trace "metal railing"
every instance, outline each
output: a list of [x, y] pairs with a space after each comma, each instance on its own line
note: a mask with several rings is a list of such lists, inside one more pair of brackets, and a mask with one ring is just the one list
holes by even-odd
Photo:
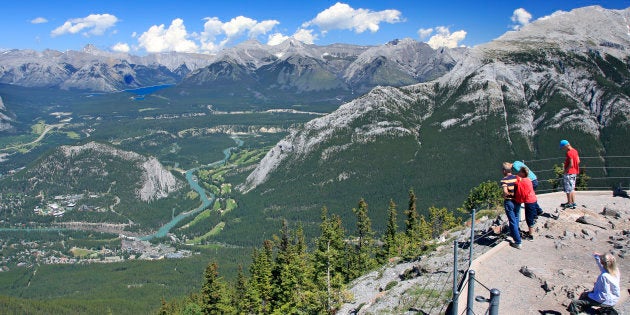
[[[430, 292], [417, 297], [413, 304], [415, 309], [425, 314], [445, 314], [460, 315], [465, 313], [468, 315], [475, 314], [473, 308], [474, 303], [488, 303], [484, 314], [498, 315], [500, 292], [497, 288], [489, 288], [475, 278], [475, 271], [470, 269], [473, 260], [505, 239], [505, 234], [495, 234], [493, 230], [486, 225], [480, 229], [475, 227], [477, 210], [473, 209], [470, 220], [470, 234], [462, 233], [453, 240], [453, 261], [446, 260], [437, 267], [435, 272], [425, 275], [426, 279], [415, 289], [421, 292]], [[588, 185], [586, 189], [611, 190], [617, 187], [630, 187], [630, 156], [608, 156], [606, 157], [579, 157], [583, 160], [588, 160], [582, 167], [590, 177], [589, 182], [597, 185]], [[554, 188], [545, 188], [544, 186], [549, 184], [549, 180], [562, 180], [553, 176], [553, 168], [540, 170], [532, 169], [537, 174], [550, 174], [546, 176], [539, 176], [539, 183], [543, 186], [536, 190], [538, 194], [553, 191], [561, 191], [562, 186]], [[565, 158], [551, 158], [547, 159], [529, 160], [523, 162], [531, 166], [548, 163], [554, 160], [561, 161]], [[598, 160], [609, 163], [610, 159], [627, 159], [618, 161], [612, 165], [596, 165], [589, 160]], [[459, 299], [464, 290], [467, 290], [466, 306], [459, 305]], [[475, 290], [479, 288], [474, 284], [481, 286], [488, 297], [476, 295]], [[616, 172], [615, 176], [607, 176], [612, 172]], [[450, 300], [444, 297], [450, 295]], [[464, 265], [465, 270], [459, 268]]]
[[[473, 308], [474, 302], [486, 302], [490, 304], [485, 314], [497, 315], [499, 307], [500, 291], [495, 288], [490, 289], [475, 278], [475, 271], [470, 268], [475, 257], [474, 258], [475, 249], [482, 253], [480, 246], [485, 246], [489, 248], [493, 247], [503, 240], [501, 237], [496, 237], [492, 242], [485, 244], [479, 242], [479, 240], [484, 240], [495, 232], [491, 229], [478, 236], [476, 235], [475, 226], [476, 209], [473, 209], [471, 215], [471, 232], [469, 242], [469, 249], [468, 266], [461, 281], [458, 284], [457, 277], [453, 277], [452, 299], [445, 313], [452, 315], [460, 315], [458, 302], [459, 298], [465, 287], [467, 288], [467, 303], [464, 311], [467, 315], [471, 315], [475, 314]], [[490, 297], [486, 298], [482, 296], [475, 296], [475, 283], [479, 284], [490, 293]], [[458, 244], [454, 241], [453, 270], [458, 270], [457, 250]]]
[[[452, 259], [445, 259], [438, 266], [434, 267], [434, 271], [424, 274], [422, 279], [413, 289], [420, 293], [410, 304], [416, 310], [424, 314], [457, 314], [458, 305], [457, 301], [461, 293], [468, 287], [469, 293], [474, 295], [474, 286], [469, 286], [470, 281], [469, 274], [472, 261], [477, 257], [501, 242], [504, 238], [503, 234], [496, 235], [487, 223], [479, 229], [475, 224], [476, 209], [471, 214], [471, 222], [470, 231], [465, 231], [453, 240], [453, 253]], [[489, 290], [491, 294], [489, 299], [476, 296], [476, 302], [491, 302], [498, 310], [498, 301], [499, 291], [495, 289], [497, 291]], [[486, 287], [475, 280], [473, 281], [484, 287]], [[460, 265], [465, 269], [460, 271]], [[495, 296], [493, 300], [493, 291]]]

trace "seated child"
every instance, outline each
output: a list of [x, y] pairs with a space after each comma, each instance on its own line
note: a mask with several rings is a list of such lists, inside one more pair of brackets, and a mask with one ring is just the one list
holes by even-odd
[[612, 308], [618, 301], [620, 297], [620, 276], [615, 257], [610, 254], [606, 254], [602, 255], [597, 252], [593, 255], [601, 272], [596, 281], [593, 290], [582, 294], [579, 299], [573, 300], [568, 308], [570, 314], [578, 314], [586, 308], [593, 306], [598, 306], [606, 308]]

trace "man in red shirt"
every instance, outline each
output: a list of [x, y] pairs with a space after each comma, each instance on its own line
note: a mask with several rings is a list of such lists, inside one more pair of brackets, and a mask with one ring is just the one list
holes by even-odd
[[566, 150], [566, 156], [564, 164], [564, 170], [563, 181], [564, 191], [567, 195], [567, 203], [560, 204], [562, 207], [575, 209], [576, 205], [575, 200], [575, 185], [577, 177], [579, 173], [579, 165], [580, 161], [578, 151], [572, 147], [570, 143], [566, 140], [560, 140], [560, 148]]

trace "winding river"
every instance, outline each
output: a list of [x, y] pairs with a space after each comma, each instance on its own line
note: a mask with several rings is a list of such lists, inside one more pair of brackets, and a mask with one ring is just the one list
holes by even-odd
[[198, 193], [201, 201], [201, 205], [193, 210], [183, 212], [176, 216], [170, 221], [161, 227], [156, 233], [144, 236], [139, 239], [143, 240], [149, 240], [155, 238], [165, 237], [169, 231], [183, 219], [196, 214], [204, 210], [213, 204], [216, 198], [216, 196], [212, 193], [207, 191], [200, 186], [193, 175], [198, 170], [202, 168], [215, 168], [224, 165], [230, 158], [233, 150], [242, 146], [244, 142], [240, 139], [236, 137], [231, 138], [236, 142], [237, 146], [228, 148], [223, 151], [224, 159], [212, 163], [207, 165], [191, 169], [186, 171], [185, 176], [188, 183], [193, 190]]

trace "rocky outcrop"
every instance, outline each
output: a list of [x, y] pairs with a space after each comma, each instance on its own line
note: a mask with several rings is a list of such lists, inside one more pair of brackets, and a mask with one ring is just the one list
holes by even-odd
[[0, 98], [0, 132], [1, 132], [13, 129], [13, 127], [12, 123], [14, 119], [10, 117], [8, 112], [1, 97]]
[[167, 197], [170, 193], [182, 188], [182, 183], [177, 180], [168, 170], [166, 170], [156, 158], [152, 157], [142, 163], [143, 173], [142, 186], [137, 193], [138, 197], [143, 201], [150, 201]]
[[141, 178], [137, 179], [139, 188], [136, 192], [137, 198], [146, 202], [167, 197], [171, 193], [178, 190], [183, 187], [183, 183], [179, 180], [159, 162], [156, 158], [152, 157], [147, 158], [135, 152], [122, 150], [116, 148], [108, 145], [94, 142], [90, 142], [80, 146], [64, 146], [60, 147], [60, 151], [68, 158], [76, 157], [84, 153], [88, 152], [92, 155], [117, 157], [131, 162], [137, 167], [141, 169]]

